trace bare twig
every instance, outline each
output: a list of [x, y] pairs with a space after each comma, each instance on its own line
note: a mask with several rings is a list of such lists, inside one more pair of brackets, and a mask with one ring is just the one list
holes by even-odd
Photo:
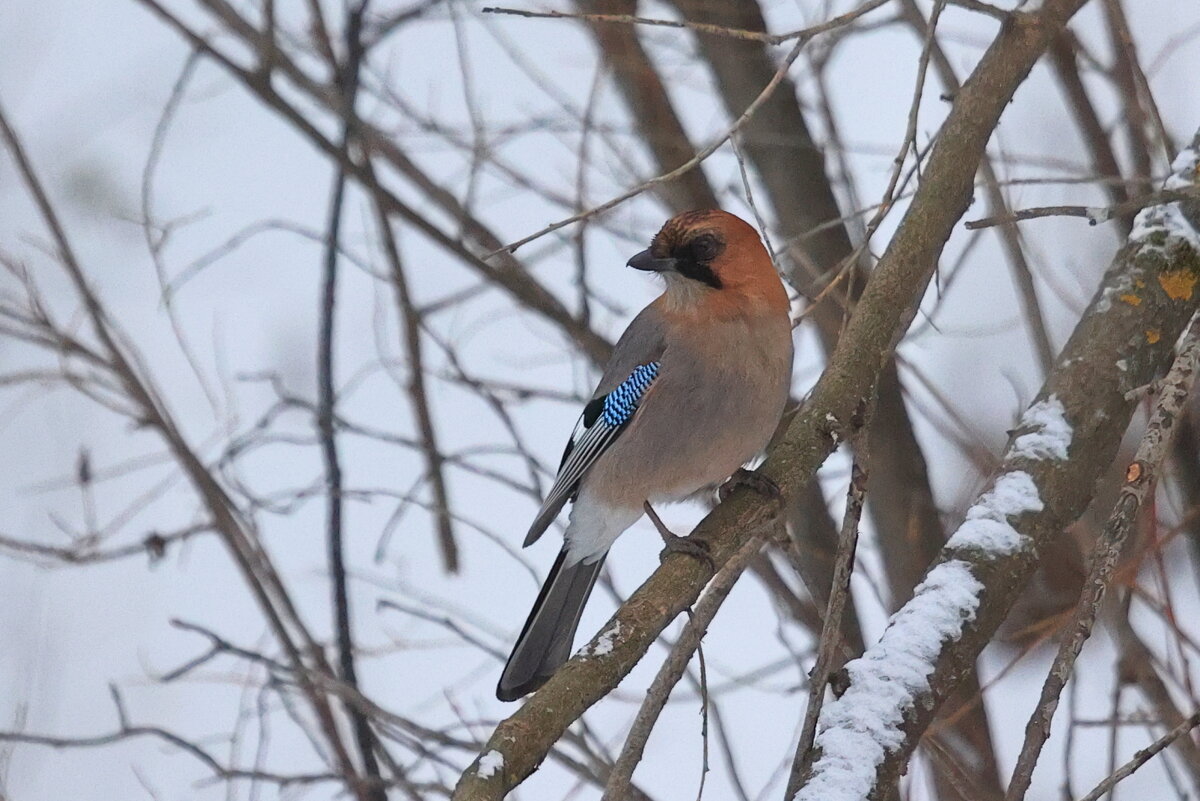
[[1127, 216], [1148, 207], [1174, 202], [1200, 199], [1200, 191], [1194, 189], [1176, 190], [1164, 190], [1108, 207], [1095, 207], [1068, 205], [1037, 207], [1018, 210], [1006, 215], [986, 217], [964, 223], [964, 227], [970, 230], [982, 229], [988, 227], [1047, 217], [1075, 217], [1087, 219], [1091, 226]]
[[795, 37], [796, 43], [783, 60], [771, 80], [761, 91], [755, 99], [720, 136], [702, 149], [691, 159], [675, 169], [650, 179], [606, 202], [551, 224], [540, 230], [491, 252], [486, 258], [490, 258], [503, 253], [513, 253], [519, 248], [566, 226], [595, 215], [601, 214], [650, 189], [670, 181], [698, 166], [721, 147], [747, 123], [777, 88], [807, 43], [818, 34], [848, 24], [864, 14], [882, 5], [888, 0], [872, 0], [853, 11], [797, 33]]
[[869, 0], [857, 8], [823, 23], [783, 34], [771, 34], [696, 22], [640, 17], [627, 14], [575, 14], [553, 11], [542, 12], [500, 7], [483, 7], [482, 13], [508, 15], [534, 19], [578, 19], [592, 22], [670, 27], [747, 41], [756, 41], [776, 45], [796, 39], [810, 39], [820, 34], [843, 26], [885, 4], [889, 0]]
[[0, 534], [0, 549], [7, 549], [21, 555], [50, 560], [73, 565], [109, 562], [143, 554], [147, 556], [152, 563], [162, 559], [171, 544], [189, 540], [197, 535], [215, 532], [212, 524], [197, 524], [177, 531], [167, 532], [152, 531], [137, 542], [105, 549], [95, 548], [93, 542], [85, 542], [66, 547], [46, 545]]
[[[421, 322], [412, 299], [399, 249], [382, 195], [376, 190], [374, 201], [377, 227], [382, 241], [384, 253], [391, 271], [391, 278], [404, 331], [404, 342], [408, 359], [408, 378], [407, 389], [415, 411], [429, 479], [433, 492], [433, 505], [439, 545], [445, 569], [451, 573], [457, 572], [459, 567], [458, 547], [453, 528], [451, 510], [444, 466], [446, 460], [439, 447], [436, 429], [425, 383], [424, 351], [421, 340]], [[370, 187], [377, 187], [369, 161], [368, 170], [372, 177]]]
[[642, 758], [647, 741], [672, 690], [682, 677], [691, 659], [713, 619], [741, 574], [762, 547], [762, 540], [755, 536], [742, 546], [714, 577], [705, 594], [695, 605], [687, 623], [667, 658], [659, 669], [636, 716], [620, 755], [614, 764], [601, 801], [623, 801], [627, 796], [633, 772]]
[[1096, 801], [1110, 791], [1120, 782], [1134, 773], [1143, 765], [1179, 738], [1185, 736], [1194, 728], [1200, 724], [1200, 712], [1197, 712], [1146, 748], [1139, 750], [1130, 761], [1123, 765], [1100, 783], [1079, 801]]
[[811, 758], [814, 739], [826, 688], [838, 659], [842, 643], [841, 625], [845, 606], [850, 594], [850, 584], [857, 548], [860, 521], [865, 500], [869, 465], [868, 435], [856, 435], [853, 439], [856, 447], [831, 583], [830, 594], [818, 643], [816, 662], [810, 672], [808, 699], [800, 735], [790, 770], [784, 799], [790, 801], [799, 789], [807, 764]]
[[1193, 321], [1183, 341], [1173, 366], [1164, 380], [1153, 414], [1126, 474], [1126, 479], [1112, 513], [1094, 550], [1089, 574], [1075, 610], [1069, 633], [1064, 635], [1057, 654], [1043, 685], [1037, 707], [1027, 723], [1024, 742], [1006, 792], [1006, 801], [1021, 801], [1029, 787], [1037, 760], [1050, 732], [1051, 723], [1062, 691], [1071, 676], [1076, 659], [1090, 634], [1125, 541], [1137, 520], [1146, 496], [1154, 486], [1194, 382], [1200, 354], [1200, 322]]
[[[325, 467], [325, 484], [327, 499], [327, 539], [338, 661], [342, 679], [352, 686], [358, 687], [352, 622], [343, 541], [343, 478], [335, 427], [337, 396], [334, 361], [339, 248], [347, 179], [345, 170], [337, 163], [331, 193], [324, 260], [318, 344], [318, 392], [317, 423]], [[335, 65], [343, 102], [341, 151], [347, 158], [351, 144], [360, 73], [363, 60], [362, 25], [370, 0], [360, 0], [347, 14], [345, 30], [346, 63]], [[358, 710], [349, 709], [368, 788], [363, 791], [371, 801], [386, 801], [386, 794], [379, 784], [380, 770], [375, 754], [376, 739], [368, 721]]]
[[[118, 385], [136, 411], [137, 418], [161, 436], [207, 508], [213, 524], [222, 537], [283, 648], [299, 672], [305, 696], [321, 724], [322, 733], [333, 752], [337, 766], [352, 788], [361, 789], [357, 774], [342, 741], [330, 702], [310, 679], [308, 660], [320, 671], [329, 672], [324, 657], [298, 613], [277, 571], [234, 503], [187, 442], [148, 379], [136, 351], [113, 322], [92, 287], [55, 210], [5, 113], [0, 107], [0, 134], [11, 153], [23, 180], [53, 238], [59, 261], [85, 310], [87, 320], [101, 346], [95, 358]], [[61, 348], [60, 341], [45, 344]]]

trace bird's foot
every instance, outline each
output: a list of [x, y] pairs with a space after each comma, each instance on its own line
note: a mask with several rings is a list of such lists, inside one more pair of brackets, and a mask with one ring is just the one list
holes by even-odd
[[660, 554], [660, 562], [664, 560], [672, 553], [681, 553], [696, 559], [706, 564], [710, 571], [716, 573], [716, 565], [712, 557], [709, 544], [702, 540], [695, 540], [688, 537], [674, 536], [670, 539], [664, 540], [665, 545]]
[[648, 501], [644, 503], [644, 510], [663, 540], [664, 547], [660, 554], [660, 561], [665, 560], [671, 553], [680, 553], [688, 555], [705, 563], [712, 572], [716, 573], [716, 566], [711, 554], [710, 548], [707, 542], [677, 535], [666, 526]]
[[770, 500], [782, 502], [782, 491], [776, 482], [760, 472], [738, 468], [727, 481], [718, 488], [718, 497], [720, 502], [724, 502], [731, 493], [739, 486], [744, 486]]

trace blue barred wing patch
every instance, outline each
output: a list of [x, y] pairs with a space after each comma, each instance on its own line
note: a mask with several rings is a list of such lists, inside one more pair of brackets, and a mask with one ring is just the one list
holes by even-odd
[[658, 362], [652, 362], [635, 368], [629, 377], [607, 395], [604, 400], [602, 415], [604, 422], [613, 427], [620, 426], [629, 420], [636, 411], [642, 397], [657, 376], [660, 366]]
[[576, 426], [555, 480], [528, 533], [524, 544], [529, 545], [539, 537], [553, 521], [564, 504], [575, 495], [580, 481], [586, 472], [611, 445], [633, 417], [646, 393], [659, 374], [660, 362], [651, 362], [636, 367], [628, 377], [608, 394], [589, 403]]

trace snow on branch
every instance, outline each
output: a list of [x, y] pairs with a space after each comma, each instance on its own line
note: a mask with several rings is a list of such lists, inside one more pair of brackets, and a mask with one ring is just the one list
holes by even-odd
[[[813, 801], [851, 801], [887, 798], [940, 701], [952, 693], [1012, 606], [1037, 563], [1039, 551], [1085, 510], [1101, 472], [1110, 464], [1133, 413], [1137, 389], [1151, 382], [1172, 362], [1173, 345], [1198, 307], [1195, 285], [1200, 276], [1199, 204], [1183, 201], [1148, 208], [1140, 214], [1127, 246], [1120, 251], [1035, 402], [1027, 409], [1011, 437], [1000, 472], [970, 511], [911, 600], [895, 614], [880, 641], [846, 668], [850, 683], [842, 696], [823, 710], [820, 730], [798, 798]], [[1200, 134], [1175, 162], [1168, 189], [1193, 188], [1200, 180]]]

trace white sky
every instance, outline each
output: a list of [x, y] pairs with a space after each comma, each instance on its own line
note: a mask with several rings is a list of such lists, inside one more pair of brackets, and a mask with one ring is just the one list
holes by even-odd
[[[10, 0], [0, 15], [0, 97], [60, 208], [89, 274], [143, 353], [192, 442], [210, 457], [226, 426], [243, 433], [271, 401], [266, 387], [237, 377], [274, 370], [298, 396], [315, 397], [315, 340], [321, 249], [301, 237], [272, 231], [252, 239], [191, 280], [178, 297], [178, 312], [207, 381], [223, 389], [216, 415], [173, 339], [139, 225], [141, 177], [155, 124], [188, 51], [183, 42], [132, 0]], [[267, 647], [267, 631], [219, 542], [209, 537], [171, 554], [150, 570], [143, 558], [81, 569], [46, 569], [0, 557], [0, 726], [79, 737], [109, 731], [117, 724], [107, 685], [119, 684], [133, 721], [170, 728], [231, 756], [213, 736], [232, 730], [241, 705], [254, 709], [254, 695], [241, 690], [242, 664], [217, 661], [189, 681], [163, 686], [153, 678], [203, 651], [205, 641], [169, 626], [175, 618], [201, 623], [237, 643]], [[380, 599], [438, 598], [479, 626], [489, 644], [506, 651], [537, 590], [527, 569], [485, 538], [460, 526], [465, 569], [457, 579], [440, 576], [428, 515], [414, 509], [402, 520], [381, 563], [372, 558], [394, 501], [349, 504], [348, 525], [364, 688], [380, 704], [436, 726], [457, 720], [446, 696], [468, 717], [493, 720], [513, 710], [491, 696], [500, 665], [431, 626], [374, 606]], [[211, 64], [201, 65], [168, 140], [154, 189], [161, 218], [197, 214], [165, 254], [172, 275], [253, 222], [281, 219], [320, 231], [326, 214], [330, 167], [300, 137]], [[990, 236], [942, 300], [935, 321], [901, 351], [947, 394], [994, 451], [1038, 385], [1004, 260]], [[78, 493], [68, 482], [82, 443], [98, 469], [159, 451], [155, 439], [72, 394], [21, 389], [0, 396], [0, 532], [40, 542], [65, 544], [56, 519], [78, 529], [83, 518]], [[597, 62], [588, 37], [571, 23], [487, 18], [460, 2], [473, 93], [482, 118], [497, 128], [558, 110], [496, 43], [506, 37], [577, 109], [585, 105]], [[89, 752], [16, 748], [3, 786], [14, 799], [217, 799], [226, 794], [193, 759], [145, 739]], [[858, 37], [840, 51], [828, 76], [861, 198], [880, 197], [912, 93], [918, 42], [897, 28]], [[508, 299], [493, 290], [432, 323], [477, 374], [583, 394], [594, 376], [546, 324], [514, 311]], [[339, 378], [375, 366], [343, 401], [346, 417], [392, 432], [413, 431], [407, 398], [378, 362], [401, 355], [392, 300], [385, 287], [346, 262], [340, 292]], [[1060, 347], [1118, 243], [1112, 229], [1076, 220], [1046, 220], [1025, 226], [1054, 343]], [[418, 111], [469, 134], [453, 25], [442, 10], [398, 36], [371, 64]], [[800, 672], [792, 665], [720, 697], [746, 786], [757, 793], [791, 752], [803, 705]], [[795, 627], [781, 634], [766, 594], [752, 579], [741, 582], [704, 643], [715, 684], [778, 661], [807, 641]], [[620, 312], [595, 311], [610, 338], [655, 294], [653, 283], [620, 267], [666, 216], [652, 197], [624, 205], [590, 234], [591, 279]], [[1040, 64], [1005, 116], [992, 150], [1045, 162], [1013, 168], [1022, 177], [1062, 173], [1048, 161], [1086, 162], [1048, 68]], [[263, 516], [269, 546], [313, 629], [329, 632], [322, 504], [310, 500], [291, 516]], [[634, 780], [658, 799], [690, 797], [700, 775], [698, 701], [681, 684]], [[74, 310], [61, 279], [38, 248], [46, 238], [8, 160], [0, 157], [0, 249], [25, 261], [64, 318]], [[647, 31], [697, 144], [727, 124], [681, 33]], [[536, 502], [460, 471], [452, 474], [451, 497], [463, 514], [518, 545]], [[1010, 769], [1048, 657], [1043, 654], [1009, 671], [988, 698], [1004, 771]], [[574, 193], [578, 135], [545, 130], [514, 137], [500, 149], [504, 159], [566, 195]], [[406, 492], [423, 467], [412, 453], [346, 436], [341, 439], [348, 486]], [[1151, 76], [1166, 124], [1180, 142], [1198, 125], [1194, 76], [1200, 68], [1200, 44], [1189, 40]], [[476, 196], [476, 212], [504, 238], [516, 239], [564, 215], [562, 209], [489, 178]], [[435, 381], [432, 400], [445, 449], [506, 442], [498, 423], [475, 397]], [[318, 450], [277, 444], [241, 461], [239, 477], [260, 492], [306, 486], [321, 474]], [[473, 276], [410, 231], [401, 231], [401, 245], [416, 297], [426, 302], [474, 284]], [[1200, 8], [1188, 0], [1128, 1], [1143, 62], [1200, 22]], [[918, 422], [940, 502], [954, 520], [981, 482], [933, 425]], [[518, 407], [518, 425], [543, 462], [554, 463], [578, 411], [570, 404], [535, 402]], [[657, 649], [588, 719], [615, 749], [664, 651]], [[609, 563], [618, 588], [630, 593], [656, 564], [657, 536], [643, 522], [622, 539]], [[395, 136], [459, 197], [467, 191], [464, 156], [404, 124]], [[187, 525], [197, 510], [190, 494], [176, 483], [163, 500], [138, 514], [118, 542]], [[954, 62], [963, 78], [994, 31], [994, 23], [952, 8], [944, 16]], [[551, 237], [519, 252], [566, 302], [574, 304], [572, 253]], [[285, 717], [276, 715], [270, 734], [269, 767], [280, 771], [317, 769], [319, 763]], [[1109, 714], [1108, 646], [1098, 633], [1079, 689], [1085, 717]], [[853, 3], [786, 0], [767, 4], [773, 30], [791, 29], [850, 8]], [[589, 201], [603, 201], [634, 182], [614, 152], [595, 145]], [[99, 487], [98, 517], [110, 521], [164, 474], [161, 469]], [[1081, 729], [1076, 794], [1103, 776], [1106, 729]], [[1015, 187], [1015, 205], [1103, 202], [1092, 186]], [[560, 798], [575, 781], [549, 762], [519, 792], [526, 799]], [[1036, 778], [1030, 800], [1059, 798], [1061, 724]], [[356, 191], [348, 203], [346, 243], [367, 254], [370, 208]], [[714, 186], [741, 186], [735, 161], [724, 149], [705, 168]], [[731, 798], [727, 767], [714, 742], [708, 799]], [[873, 641], [884, 618], [861, 576], [854, 586]], [[585, 614], [580, 636], [593, 634], [614, 608], [602, 588]], [[932, 80], [918, 128], [925, 142], [945, 111]], [[1148, 769], [1129, 782], [1126, 798], [1148, 797], [1164, 787], [1162, 771]], [[800, 332], [797, 390], [816, 378], [811, 335]], [[603, 90], [596, 118], [623, 127], [624, 110], [610, 82]], [[0, 372], [30, 365], [30, 352], [0, 339]], [[550, 537], [525, 555], [541, 576], [558, 547]], [[1079, 14], [1078, 26], [1102, 52], [1094, 6]], [[701, 510], [668, 509], [667, 523], [685, 531]], [[1012, 654], [999, 648], [986, 662], [984, 678], [993, 677]], [[844, 462], [832, 461], [828, 493], [840, 498]], [[1117, 112], [1101, 84], [1090, 84], [1109, 123]], [[801, 60], [792, 72], [805, 101], [814, 97]], [[1122, 735], [1122, 761], [1146, 740], [1132, 731]], [[295, 411], [278, 424], [281, 432], [310, 430]], [[647, 176], [647, 158], [625, 147], [619, 153]], [[493, 458], [486, 464], [525, 476], [516, 459]], [[950, 265], [968, 236], [959, 228], [943, 262]], [[1175, 601], [1196, 609], [1190, 575]], [[914, 388], [914, 410], [931, 402], [929, 393]], [[665, 16], [667, 8], [649, 3], [642, 13]], [[868, 540], [864, 564], [878, 567]], [[302, 4], [280, 3], [285, 19]], [[896, 215], [875, 241], [881, 250]], [[327, 784], [306, 797], [332, 797]], [[429, 346], [435, 369], [446, 362]]]

